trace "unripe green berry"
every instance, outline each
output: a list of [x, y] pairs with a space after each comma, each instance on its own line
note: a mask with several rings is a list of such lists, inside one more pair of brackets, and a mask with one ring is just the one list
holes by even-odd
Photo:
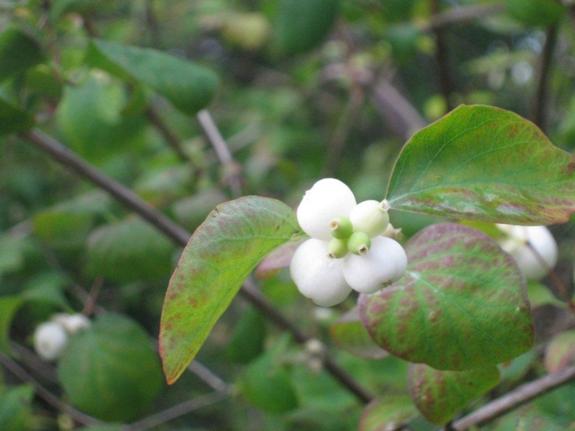
[[345, 257], [348, 253], [347, 241], [345, 239], [333, 238], [331, 239], [328, 245], [329, 256], [333, 258], [341, 258]]
[[363, 232], [354, 232], [350, 237], [347, 242], [347, 246], [350, 252], [358, 255], [362, 255], [366, 254], [369, 250], [371, 245], [371, 241], [369, 237], [370, 236]]
[[350, 214], [350, 220], [353, 226], [354, 230], [366, 233], [371, 238], [380, 235], [384, 233], [389, 224], [389, 217], [387, 208], [384, 204], [374, 200], [368, 200], [360, 203], [353, 208]]
[[342, 239], [346, 239], [350, 237], [353, 233], [353, 226], [349, 218], [345, 217], [340, 217], [331, 221], [330, 224], [331, 234], [333, 238]]

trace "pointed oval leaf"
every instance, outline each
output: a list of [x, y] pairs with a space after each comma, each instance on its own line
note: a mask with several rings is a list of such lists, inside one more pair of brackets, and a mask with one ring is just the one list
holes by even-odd
[[0, 298], [0, 353], [10, 353], [10, 345], [9, 336], [10, 328], [14, 316], [24, 301], [19, 296], [4, 296]]
[[88, 62], [92, 65], [103, 69], [121, 78], [139, 82], [153, 89], [167, 99], [177, 108], [186, 114], [193, 115], [208, 105], [215, 93], [218, 81], [216, 75], [206, 68], [185, 60], [152, 49], [129, 46], [100, 40], [93, 40], [90, 45], [88, 53]]
[[382, 359], [388, 356], [387, 352], [374, 343], [360, 319], [357, 307], [354, 307], [330, 326], [330, 334], [335, 343], [342, 349], [347, 351], [353, 355], [367, 359]]
[[514, 260], [501, 250], [495, 241], [478, 231], [457, 224], [441, 224], [428, 227], [410, 240], [406, 246], [409, 261], [407, 273], [394, 284], [372, 295], [361, 295], [359, 301], [360, 315], [372, 338], [387, 351], [411, 362], [428, 364], [438, 369], [458, 370], [476, 368], [507, 361], [528, 350], [533, 343], [533, 331], [529, 306], [522, 279]]
[[151, 345], [147, 335], [138, 324], [125, 317], [113, 314], [105, 314], [98, 317], [90, 328], [73, 336], [58, 365], [59, 380], [72, 404], [89, 414], [109, 422], [130, 420], [143, 413], [160, 392], [163, 386], [159, 360]]
[[6, 30], [0, 34], [0, 81], [1, 81], [19, 74], [40, 63], [44, 60], [44, 53], [39, 43], [32, 36], [17, 28], [13, 27]]
[[275, 16], [273, 20], [272, 40], [273, 48], [277, 53], [288, 56], [305, 52], [314, 48], [323, 42], [335, 23], [339, 9], [339, 0], [278, 0], [277, 3]]
[[499, 383], [499, 371], [495, 366], [463, 371], [440, 371], [423, 364], [415, 364], [410, 367], [409, 378], [409, 391], [414, 402], [424, 417], [436, 424], [442, 425], [453, 419], [456, 414], [474, 400], [480, 397]]
[[555, 337], [549, 345], [547, 346], [545, 354], [545, 368], [551, 373], [560, 371], [567, 367], [575, 364], [575, 331], [571, 330], [563, 333]]
[[146, 222], [138, 218], [130, 217], [122, 221], [100, 227], [91, 234], [88, 240], [87, 263], [87, 272], [93, 277], [104, 277], [118, 282], [151, 281], [156, 281], [165, 279], [169, 276], [172, 265], [175, 248], [169, 240]]
[[195, 231], [183, 252], [170, 282], [163, 306], [160, 333], [160, 348], [165, 374], [169, 383], [173, 383], [191, 362], [219, 318], [227, 308], [239, 290], [242, 283], [263, 257], [272, 250], [291, 239], [299, 230], [293, 210], [281, 202], [274, 199], [252, 196], [238, 199], [219, 205]]
[[404, 147], [395, 165], [388, 189], [387, 197], [393, 209], [440, 215], [449, 217], [515, 224], [549, 224], [565, 222], [575, 209], [575, 163], [568, 153], [554, 146], [534, 124], [513, 113], [494, 107], [477, 105], [459, 107], [446, 116], [415, 134]]
[[399, 396], [389, 396], [383, 399], [372, 401], [364, 410], [361, 417], [359, 425], [359, 431], [387, 431], [401, 429], [403, 425], [418, 416], [417, 410], [410, 398], [404, 395]]

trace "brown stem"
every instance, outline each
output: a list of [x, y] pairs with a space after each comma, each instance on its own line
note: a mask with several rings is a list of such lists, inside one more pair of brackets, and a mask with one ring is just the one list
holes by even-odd
[[546, 121], [549, 87], [549, 81], [552, 62], [558, 35], [558, 29], [555, 24], [547, 29], [545, 42], [539, 65], [538, 76], [538, 83], [533, 106], [533, 112], [532, 117], [535, 124], [537, 124], [544, 132], [547, 125]]
[[[156, 228], [179, 246], [184, 247], [187, 243], [190, 236], [188, 232], [142, 200], [130, 190], [124, 186], [107, 177], [73, 153], [57, 141], [39, 130], [24, 133], [23, 137], [47, 153], [55, 160], [68, 169], [106, 191], [122, 204], [133, 211]], [[281, 328], [289, 332], [298, 343], [305, 343], [310, 339], [282, 313], [273, 306], [260, 292], [252, 281], [248, 280], [240, 291], [243, 297], [256, 306], [264, 315]], [[328, 358], [325, 362], [325, 368], [340, 384], [351, 392], [362, 402], [367, 403], [373, 399], [372, 395], [358, 383], [344, 370], [330, 360]]]
[[[435, 56], [439, 73], [440, 87], [447, 106], [447, 110], [449, 111], [453, 108], [453, 104], [451, 98], [454, 91], [453, 81], [449, 64], [449, 59], [448, 48], [446, 40], [446, 35], [445, 28], [441, 26], [436, 26], [433, 31], [435, 38], [436, 45]], [[440, 0], [431, 0], [431, 8], [434, 14], [440, 14]]]
[[215, 123], [209, 111], [205, 109], [197, 113], [197, 120], [206, 138], [214, 150], [218, 159], [224, 170], [224, 182], [228, 185], [233, 196], [237, 197], [241, 195], [242, 191], [242, 185], [241, 168], [239, 164], [235, 161], [231, 152], [221, 133]]
[[523, 385], [501, 397], [487, 404], [468, 415], [456, 421], [453, 425], [455, 430], [459, 431], [463, 431], [475, 426], [490, 422], [532, 400], [558, 388], [563, 385], [575, 380], [575, 365], [561, 371], [549, 374], [532, 382]]

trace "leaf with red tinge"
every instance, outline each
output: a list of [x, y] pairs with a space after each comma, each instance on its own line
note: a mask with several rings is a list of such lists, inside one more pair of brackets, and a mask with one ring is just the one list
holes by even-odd
[[388, 356], [387, 352], [374, 343], [360, 319], [357, 307], [354, 307], [330, 326], [330, 334], [337, 346], [356, 356], [367, 359], [382, 359]]
[[407, 243], [408, 269], [402, 278], [390, 286], [370, 295], [361, 295], [359, 301], [360, 316], [375, 342], [389, 352], [411, 362], [428, 364], [438, 369], [457, 370], [478, 368], [507, 361], [530, 349], [533, 342], [532, 320], [522, 277], [513, 259], [501, 250], [495, 241], [476, 230], [458, 224], [438, 224], [426, 228]]
[[160, 331], [160, 351], [168, 383], [175, 382], [195, 356], [219, 318], [229, 306], [244, 281], [262, 258], [275, 248], [291, 239], [299, 230], [293, 210], [281, 202], [274, 199], [252, 196], [248, 196], [219, 205], [195, 231], [183, 252], [170, 282], [163, 306]]
[[499, 383], [499, 371], [495, 366], [463, 371], [441, 371], [422, 364], [411, 365], [409, 376], [409, 388], [412, 399], [422, 414], [431, 422], [442, 425], [453, 419], [456, 414], [468, 405], [472, 401], [480, 397]]
[[410, 398], [407, 396], [395, 396], [391, 395], [379, 400], [374, 400], [365, 408], [362, 414], [359, 425], [359, 431], [392, 431], [400, 429], [401, 425], [418, 416], [417, 410]]
[[393, 209], [464, 219], [513, 224], [550, 224], [566, 222], [575, 210], [575, 172], [570, 154], [554, 146], [534, 124], [511, 112], [488, 106], [475, 105], [459, 107], [446, 116], [415, 134], [404, 147], [394, 167], [386, 197]]
[[565, 332], [555, 337], [547, 347], [545, 355], [545, 368], [551, 373], [560, 371], [569, 366], [575, 365], [575, 330], [570, 330], [572, 331]]

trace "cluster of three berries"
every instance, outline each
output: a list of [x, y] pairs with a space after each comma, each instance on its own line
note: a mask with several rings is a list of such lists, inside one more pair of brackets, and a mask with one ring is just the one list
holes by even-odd
[[305, 194], [297, 210], [298, 223], [305, 233], [311, 237], [300, 245], [293, 256], [290, 267], [291, 277], [301, 293], [314, 301], [317, 305], [326, 307], [338, 304], [345, 300], [352, 290], [362, 293], [372, 293], [401, 277], [405, 271], [407, 264], [407, 258], [403, 247], [396, 241], [384, 235], [391, 229], [386, 203], [373, 200], [357, 203], [354, 195], [347, 185], [337, 179], [325, 178], [315, 183]]

